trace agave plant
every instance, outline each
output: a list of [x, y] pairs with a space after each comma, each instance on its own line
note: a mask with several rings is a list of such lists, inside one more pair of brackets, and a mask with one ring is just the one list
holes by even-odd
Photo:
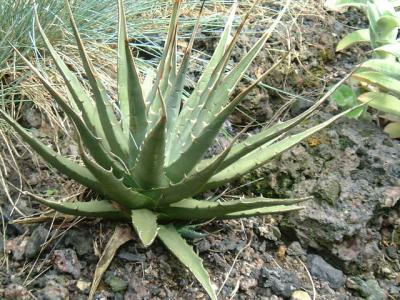
[[[357, 30], [346, 35], [338, 44], [336, 50], [341, 51], [357, 43], [369, 43], [373, 51], [373, 58], [363, 63], [357, 71], [353, 74], [352, 78], [362, 86], [356, 89], [346, 85], [341, 86], [332, 96], [333, 100], [339, 105], [346, 108], [356, 105], [360, 102], [368, 102], [368, 105], [382, 113], [385, 113], [384, 118], [394, 122], [388, 124], [384, 129], [392, 138], [400, 138], [400, 63], [397, 61], [400, 56], [400, 42], [397, 37], [400, 26], [400, 17], [394, 8], [400, 5], [400, 1], [386, 0], [327, 0], [326, 5], [329, 9], [336, 10], [348, 6], [353, 6], [358, 7], [365, 11], [369, 22], [369, 28]], [[365, 108], [361, 108], [352, 112], [349, 117], [357, 118], [364, 112]]]
[[[294, 211], [302, 208], [297, 204], [309, 198], [290, 199], [246, 198], [227, 201], [220, 199], [208, 201], [193, 198], [208, 190], [219, 187], [252, 171], [339, 118], [343, 113], [309, 129], [287, 136], [288, 131], [310, 116], [329, 96], [333, 89], [306, 111], [294, 118], [262, 130], [243, 141], [236, 143], [237, 137], [220, 153], [204, 160], [207, 149], [212, 145], [224, 122], [237, 106], [261, 80], [265, 78], [274, 66], [247, 88], [231, 99], [234, 89], [265, 43], [274, 28], [269, 29], [237, 64], [229, 71], [225, 71], [235, 44], [249, 14], [244, 17], [236, 32], [231, 32], [237, 3], [233, 5], [220, 40], [212, 57], [189, 97], [184, 98], [185, 76], [189, 66], [191, 52], [197, 25], [179, 64], [177, 57], [177, 31], [180, 1], [175, 0], [163, 53], [157, 71], [142, 82], [139, 77], [128, 41], [123, 3], [119, 0], [118, 69], [117, 79], [118, 101], [114, 104], [94, 70], [74, 21], [70, 6], [67, 1], [72, 26], [91, 92], [86, 91], [83, 84], [67, 66], [49, 42], [37, 19], [37, 27], [67, 87], [67, 96], [60, 93], [31, 63], [15, 50], [36, 75], [74, 126], [82, 163], [75, 162], [59, 154], [33, 137], [4, 111], [0, 109], [0, 114], [42, 158], [57, 170], [96, 192], [102, 200], [94, 200], [86, 202], [59, 202], [42, 199], [41, 203], [61, 213], [80, 216], [130, 221], [143, 246], [150, 246], [157, 237], [196, 277], [213, 300], [217, 297], [200, 259], [178, 232], [175, 225], [213, 219], [228, 219]], [[283, 9], [278, 18], [284, 14]]]

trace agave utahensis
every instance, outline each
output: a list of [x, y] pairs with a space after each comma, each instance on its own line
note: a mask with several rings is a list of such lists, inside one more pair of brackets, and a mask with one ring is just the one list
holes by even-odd
[[305, 199], [290, 199], [244, 198], [233, 201], [203, 201], [192, 198], [204, 191], [221, 186], [252, 171], [334, 121], [343, 114], [296, 134], [286, 135], [289, 130], [311, 115], [314, 110], [328, 97], [329, 93], [301, 115], [263, 130], [238, 143], [234, 139], [225, 150], [211, 158], [204, 159], [205, 152], [213, 143], [224, 122], [245, 96], [267, 75], [268, 71], [250, 86], [231, 100], [233, 90], [265, 43], [273, 28], [266, 32], [235, 67], [228, 72], [227, 65], [244, 20], [235, 33], [230, 35], [236, 4], [234, 4], [221, 38], [209, 63], [190, 96], [184, 98], [185, 75], [188, 68], [193, 41], [192, 37], [179, 64], [177, 62], [177, 29], [180, 1], [175, 0], [168, 34], [159, 66], [153, 77], [148, 78], [142, 83], [139, 78], [128, 41], [123, 4], [119, 1], [118, 74], [117, 78], [118, 98], [117, 105], [112, 104], [87, 55], [70, 10], [71, 22], [91, 92], [87, 93], [79, 79], [66, 65], [49, 42], [38, 21], [37, 25], [43, 39], [68, 89], [68, 95], [64, 96], [26, 59], [16, 51], [37, 76], [75, 127], [77, 140], [83, 165], [60, 155], [34, 138], [14, 120], [1, 109], [0, 114], [44, 160], [59, 171], [97, 192], [104, 199], [86, 202], [62, 203], [41, 199], [43, 204], [65, 214], [130, 221], [142, 243], [149, 247], [157, 236], [175, 256], [190, 270], [203, 286], [212, 299], [216, 299], [216, 294], [211, 285], [209, 276], [203, 267], [200, 259], [180, 235], [174, 226], [178, 222], [237, 218], [293, 211], [302, 208], [296, 204]]

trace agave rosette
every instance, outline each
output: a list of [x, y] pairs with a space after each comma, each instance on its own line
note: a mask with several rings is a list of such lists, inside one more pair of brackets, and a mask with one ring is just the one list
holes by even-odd
[[203, 286], [213, 300], [217, 297], [199, 257], [180, 235], [174, 224], [213, 219], [228, 219], [294, 211], [301, 208], [298, 204], [306, 198], [293, 199], [243, 198], [231, 201], [204, 201], [192, 198], [207, 190], [219, 187], [250, 172], [338, 119], [343, 113], [313, 127], [292, 135], [285, 135], [288, 131], [310, 116], [329, 96], [334, 89], [297, 117], [264, 129], [243, 141], [236, 143], [236, 138], [220, 153], [204, 160], [207, 149], [212, 145], [224, 122], [237, 106], [261, 80], [265, 78], [274, 66], [248, 87], [231, 99], [232, 92], [262, 48], [273, 29], [273, 25], [231, 70], [227, 72], [227, 66], [240, 32], [249, 14], [246, 15], [236, 31], [231, 34], [233, 21], [237, 4], [233, 5], [224, 30], [212, 57], [189, 97], [184, 98], [185, 78], [189, 65], [194, 33], [179, 63], [177, 56], [177, 31], [180, 1], [175, 0], [168, 33], [158, 69], [142, 83], [135, 68], [135, 61], [129, 45], [123, 3], [119, 1], [118, 68], [117, 82], [118, 94], [117, 105], [113, 105], [86, 52], [78, 31], [69, 5], [71, 23], [91, 92], [86, 91], [82, 83], [63, 61], [50, 43], [37, 20], [37, 27], [68, 89], [68, 95], [61, 94], [25, 57], [15, 50], [41, 81], [61, 109], [74, 125], [82, 163], [75, 162], [59, 154], [33, 137], [4, 111], [0, 109], [0, 114], [43, 159], [60, 172], [98, 193], [104, 199], [85, 202], [59, 202], [41, 199], [41, 203], [65, 214], [130, 221], [142, 243], [149, 247], [157, 236], [175, 256], [190, 270]]

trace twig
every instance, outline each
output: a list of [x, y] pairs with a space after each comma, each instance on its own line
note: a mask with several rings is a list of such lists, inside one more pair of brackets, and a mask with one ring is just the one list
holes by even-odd
[[217, 297], [219, 295], [226, 283], [230, 276], [231, 272], [232, 272], [237, 260], [239, 260], [238, 259], [242, 252], [250, 246], [252, 242], [253, 236], [253, 232], [251, 232], [250, 235], [248, 243], [242, 248], [239, 251], [235, 257], [233, 262], [227, 274], [226, 275], [224, 280], [222, 284], [217, 293]]
[[304, 267], [309, 278], [312, 286], [313, 294], [313, 300], [315, 300], [317, 295], [317, 294], [314, 283], [313, 279], [307, 267], [302, 260], [298, 258], [298, 260], [303, 266]]

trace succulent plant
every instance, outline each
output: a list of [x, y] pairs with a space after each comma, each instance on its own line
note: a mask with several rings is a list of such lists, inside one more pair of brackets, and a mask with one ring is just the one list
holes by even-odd
[[329, 96], [333, 89], [303, 113], [294, 118], [263, 129], [244, 140], [237, 143], [237, 137], [220, 153], [208, 159], [204, 157], [227, 118], [252, 89], [270, 73], [274, 66], [231, 100], [233, 91], [273, 31], [272, 26], [230, 71], [226, 71], [229, 60], [240, 32], [249, 13], [244, 18], [237, 31], [230, 34], [237, 4], [233, 5], [224, 30], [212, 57], [189, 97], [184, 97], [185, 77], [188, 70], [191, 52], [197, 25], [178, 66], [177, 51], [177, 31], [180, 1], [175, 0], [168, 33], [158, 69], [141, 83], [132, 55], [127, 34], [123, 3], [119, 0], [118, 70], [117, 78], [118, 98], [116, 104], [111, 101], [109, 96], [92, 65], [76, 27], [70, 6], [67, 1], [72, 26], [91, 93], [86, 92], [83, 84], [64, 62], [49, 42], [38, 21], [37, 26], [46, 46], [66, 84], [68, 93], [63, 95], [25, 58], [15, 50], [40, 80], [61, 109], [74, 125], [82, 164], [61, 155], [33, 137], [4, 111], [0, 109], [0, 115], [46, 162], [57, 170], [96, 192], [102, 200], [83, 202], [59, 202], [41, 199], [41, 203], [55, 210], [65, 214], [127, 221], [131, 222], [141, 242], [149, 247], [157, 237], [196, 277], [213, 300], [217, 297], [199, 257], [181, 236], [174, 225], [213, 219], [230, 219], [293, 211], [303, 208], [297, 204], [309, 198], [290, 199], [246, 198], [227, 201], [216, 199], [208, 201], [193, 198], [205, 191], [219, 187], [252, 171], [341, 117], [343, 113], [315, 126], [295, 134], [287, 135], [288, 131], [310, 116]]
[[[341, 51], [355, 44], [362, 43], [369, 43], [372, 50], [373, 58], [361, 64], [359, 69], [355, 71], [352, 77], [358, 84], [359, 88], [353, 88], [347, 85], [343, 85], [332, 95], [332, 99], [340, 106], [346, 108], [354, 106], [361, 102], [368, 103], [369, 106], [379, 111], [382, 117], [392, 122], [385, 126], [384, 131], [388, 133], [392, 138], [400, 138], [400, 92], [399, 85], [400, 63], [397, 61], [400, 56], [400, 43], [398, 39], [398, 31], [400, 27], [400, 17], [394, 8], [400, 6], [400, 2], [396, 0], [328, 0], [325, 4], [328, 9], [336, 10], [349, 6], [358, 7], [364, 11], [369, 21], [369, 28], [356, 30], [348, 34], [342, 39], [338, 43], [336, 50]], [[363, 114], [367, 107], [352, 111], [348, 116], [352, 118], [357, 118]]]

